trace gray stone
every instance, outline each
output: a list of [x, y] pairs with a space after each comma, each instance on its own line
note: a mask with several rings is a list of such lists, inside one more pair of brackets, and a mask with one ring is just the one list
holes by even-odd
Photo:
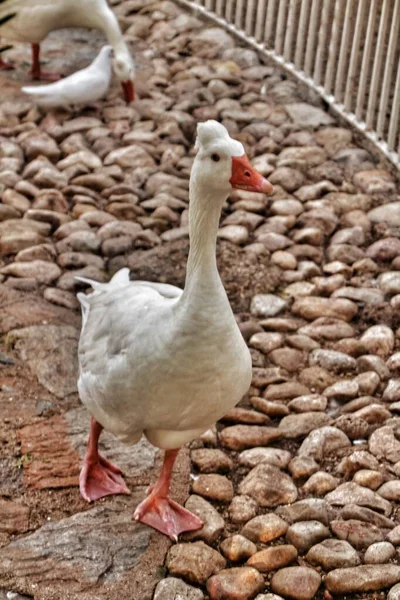
[[306, 555], [306, 559], [311, 565], [320, 566], [326, 571], [331, 571], [331, 570], [347, 566], [355, 566], [359, 565], [361, 561], [358, 554], [351, 544], [344, 540], [331, 539], [327, 539], [312, 547]]
[[315, 544], [331, 536], [328, 528], [318, 521], [312, 520], [308, 521], [299, 521], [291, 525], [286, 532], [286, 541], [296, 547], [298, 551], [302, 554], [308, 551]]
[[194, 540], [203, 540], [208, 544], [213, 544], [220, 536], [224, 529], [225, 524], [224, 520], [214, 507], [202, 497], [195, 495], [191, 495], [185, 503], [186, 508], [201, 519], [203, 523], [203, 527], [201, 529], [194, 531], [185, 533], [184, 536], [185, 541]]
[[[0, 580], [3, 584], [6, 576], [9, 583], [13, 582], [17, 587], [24, 587], [27, 583], [34, 584], [51, 585], [53, 590], [66, 585], [71, 585], [70, 575], [65, 572], [65, 563], [69, 564], [74, 573], [74, 585], [95, 584], [101, 579], [105, 582], [111, 582], [119, 579], [128, 571], [137, 565], [148, 546], [152, 534], [149, 528], [132, 520], [132, 511], [138, 500], [137, 497], [130, 500], [115, 498], [107, 506], [101, 505], [82, 513], [78, 513], [68, 518], [46, 524], [33, 533], [10, 543], [7, 547], [0, 550]], [[46, 567], [50, 560], [52, 565], [51, 572]]]
[[323, 110], [315, 106], [302, 102], [300, 103], [294, 103], [285, 105], [285, 108], [293, 122], [300, 128], [314, 127], [316, 128], [325, 125], [330, 125], [334, 123], [334, 119]]
[[364, 558], [364, 562], [367, 564], [381, 564], [388, 563], [396, 554], [396, 550], [394, 546], [389, 542], [382, 541], [373, 544], [368, 547], [365, 553]]
[[345, 594], [365, 592], [380, 590], [387, 588], [400, 581], [400, 567], [392, 564], [387, 564], [383, 565], [364, 565], [353, 567], [338, 569], [332, 571], [326, 576], [325, 585], [328, 591], [334, 594]]
[[246, 494], [254, 498], [261, 507], [272, 507], [293, 502], [297, 499], [298, 492], [290, 477], [277, 468], [267, 464], [260, 464], [251, 471], [241, 483], [238, 490], [242, 494]]
[[77, 350], [79, 333], [73, 326], [37, 325], [15, 330], [9, 332], [8, 337], [23, 360], [27, 362], [32, 372], [37, 376], [39, 383], [60, 399], [77, 392], [77, 383], [78, 367]]
[[321, 583], [321, 576], [313, 569], [308, 567], [300, 566], [298, 567], [289, 567], [279, 570], [273, 577], [271, 583], [271, 587], [273, 591], [283, 595], [285, 598], [289, 598], [295, 600], [311, 600], [317, 592]]
[[155, 590], [154, 600], [203, 600], [204, 596], [201, 590], [187, 584], [180, 579], [169, 577], [171, 578], [164, 579], [159, 582]]
[[271, 294], [262, 294], [254, 296], [252, 299], [250, 310], [252, 315], [263, 318], [272, 317], [276, 316], [279, 313], [287, 306], [287, 302], [279, 297]]
[[392, 508], [391, 504], [382, 498], [375, 492], [367, 488], [362, 487], [353, 482], [342, 483], [335, 491], [328, 494], [325, 498], [326, 501], [333, 505], [340, 506], [344, 506], [348, 504], [356, 504], [383, 512], [386, 516], [390, 515]]

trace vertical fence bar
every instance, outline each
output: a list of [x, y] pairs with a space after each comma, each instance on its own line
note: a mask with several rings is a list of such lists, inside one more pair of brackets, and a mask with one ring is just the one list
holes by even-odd
[[315, 43], [317, 35], [317, 24], [320, 0], [313, 0], [308, 31], [306, 50], [305, 62], [304, 69], [307, 75], [312, 76], [312, 65], [314, 58], [314, 53]]
[[361, 36], [365, 17], [366, 0], [359, 0], [355, 25], [353, 41], [351, 52], [349, 68], [344, 101], [345, 110], [348, 111], [352, 110], [354, 106], [353, 97], [354, 99], [354, 86], [357, 85], [357, 69], [359, 62], [359, 57]]
[[331, 0], [323, 0], [323, 4], [321, 18], [321, 23], [318, 38], [318, 43], [317, 47], [314, 71], [313, 77], [316, 85], [321, 85], [322, 81], [322, 70], [324, 57], [326, 53], [327, 40], [328, 36], [328, 30], [330, 23], [329, 19], [330, 15], [331, 7]]
[[243, 28], [243, 21], [244, 7], [246, 0], [237, 0], [235, 18], [235, 25], [237, 29], [242, 30]]
[[277, 3], [277, 0], [269, 0], [265, 24], [265, 30], [264, 34], [265, 40], [267, 47], [271, 46], [271, 48], [274, 44], [270, 42], [273, 30], [274, 30], [275, 12], [276, 7]]
[[265, 12], [267, 1], [268, 0], [258, 0], [257, 6], [257, 10], [255, 28], [255, 37], [257, 41], [261, 41], [263, 30], [263, 24], [265, 16]]
[[216, 0], [216, 13], [219, 17], [223, 17], [224, 13], [224, 7], [225, 1], [223, 0]]
[[329, 46], [328, 55], [328, 59], [326, 73], [324, 86], [327, 92], [330, 93], [332, 92], [333, 80], [339, 39], [340, 33], [340, 24], [341, 4], [341, 0], [335, 0], [335, 7], [332, 28], [331, 38]]
[[247, 0], [247, 7], [245, 25], [245, 31], [247, 35], [252, 36], [253, 36], [254, 28], [254, 22], [255, 8], [256, 0]]
[[356, 118], [361, 121], [363, 118], [363, 113], [365, 102], [365, 93], [372, 50], [374, 40], [375, 20], [378, 0], [372, 0], [369, 13], [368, 24], [364, 44], [362, 62], [360, 76], [358, 84], [358, 89], [356, 109]]
[[389, 95], [395, 57], [396, 52], [398, 45], [398, 41], [400, 18], [400, 0], [396, 0], [392, 16], [389, 42], [386, 54], [383, 80], [379, 108], [377, 128], [377, 132], [379, 136], [383, 136], [386, 121]]
[[290, 0], [287, 18], [287, 27], [284, 44], [284, 57], [287, 62], [291, 61], [293, 48], [293, 42], [294, 34], [296, 23], [296, 14], [297, 10], [298, 0]]
[[346, 73], [346, 63], [348, 55], [351, 26], [351, 18], [353, 6], [352, 2], [348, 0], [346, 7], [344, 18], [342, 35], [340, 47], [336, 81], [335, 84], [334, 94], [337, 100], [341, 102], [343, 95], [343, 84]]
[[309, 10], [310, 0], [303, 0], [301, 5], [299, 21], [299, 25], [296, 44], [295, 57], [294, 62], [297, 68], [300, 69], [303, 67], [304, 50], [306, 42], [307, 33], [307, 29]]
[[[388, 141], [388, 145], [390, 150], [395, 150], [396, 140], [396, 136], [400, 137], [399, 133], [400, 99], [400, 60], [399, 62], [397, 72], [396, 83], [393, 97], [392, 106], [391, 116], [389, 124]], [[400, 154], [400, 147], [398, 151]]]
[[373, 67], [367, 111], [366, 123], [368, 128], [372, 127], [375, 120], [375, 112], [379, 91], [379, 82], [381, 71], [382, 60], [385, 52], [385, 48], [384, 43], [388, 20], [389, 14], [389, 0], [384, 0], [382, 10], [379, 28], [378, 38], [375, 51], [375, 55]]
[[213, 8], [214, 0], [205, 0], [205, 8], [210, 11], [212, 11], [214, 7]]
[[232, 23], [233, 21], [233, 4], [234, 0], [226, 0], [225, 14], [225, 18], [228, 23]]
[[282, 55], [283, 51], [283, 47], [285, 31], [285, 18], [287, 3], [288, 0], [280, 0], [278, 13], [276, 34], [275, 41], [275, 50], [277, 54]]

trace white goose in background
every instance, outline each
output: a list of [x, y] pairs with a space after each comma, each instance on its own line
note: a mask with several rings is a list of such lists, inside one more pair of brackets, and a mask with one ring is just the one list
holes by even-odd
[[78, 105], [85, 105], [91, 104], [104, 97], [109, 89], [112, 73], [111, 65], [112, 53], [112, 46], [104, 46], [93, 62], [86, 68], [76, 72], [65, 78], [59, 81], [42, 86], [21, 87], [23, 92], [30, 95], [35, 102], [40, 106], [48, 108], [64, 107], [67, 108]]
[[[28, 43], [32, 44], [32, 63], [31, 74], [33, 79], [55, 79], [54, 74], [45, 73], [40, 67], [40, 44], [51, 31], [71, 27], [78, 27], [102, 30], [113, 48], [115, 57], [113, 63], [115, 74], [121, 83], [126, 101], [130, 102], [134, 100], [134, 82], [135, 68], [133, 59], [125, 42], [116, 17], [108, 5], [106, 0], [0, 0], [0, 36], [16, 42]], [[9, 68], [9, 65], [0, 58], [0, 68]]]
[[165, 450], [164, 464], [156, 484], [149, 490], [147, 498], [135, 509], [134, 518], [155, 528], [176, 541], [180, 532], [197, 529], [203, 526], [201, 520], [168, 497], [173, 465], [180, 447], [199, 436], [241, 400], [249, 387], [252, 373], [250, 353], [237, 325], [217, 269], [216, 258], [216, 240], [222, 206], [233, 188], [269, 194], [273, 191], [272, 185], [251, 166], [241, 143], [232, 139], [223, 125], [215, 121], [206, 121], [197, 127], [197, 154], [191, 171], [189, 215], [190, 249], [184, 290], [166, 284], [129, 280], [128, 268], [120, 270], [107, 285], [89, 280], [94, 290], [90, 295], [77, 294], [82, 306], [83, 322], [79, 346], [80, 374], [78, 384], [80, 397], [92, 416], [88, 447], [80, 477], [80, 490], [85, 500], [92, 501], [109, 494], [129, 493], [119, 469], [98, 454], [98, 440], [103, 427], [125, 443], [134, 444], [144, 435], [155, 446]]

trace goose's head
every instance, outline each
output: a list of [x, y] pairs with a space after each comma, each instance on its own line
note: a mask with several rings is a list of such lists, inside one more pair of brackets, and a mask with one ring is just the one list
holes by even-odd
[[115, 73], [121, 84], [123, 91], [125, 101], [129, 103], [135, 100], [135, 90], [134, 86], [135, 66], [133, 60], [128, 50], [124, 48], [119, 51], [117, 49], [114, 53], [113, 68]]
[[274, 192], [272, 184], [253, 168], [246, 154], [243, 146], [239, 141], [232, 139], [223, 125], [213, 119], [197, 125], [196, 147], [198, 151], [195, 161], [195, 177], [197, 181], [201, 178], [205, 185], [216, 194], [227, 197], [233, 188], [270, 195]]

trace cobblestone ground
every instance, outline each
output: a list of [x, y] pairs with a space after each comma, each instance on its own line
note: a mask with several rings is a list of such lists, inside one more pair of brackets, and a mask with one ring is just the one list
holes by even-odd
[[[27, 66], [1, 77], [0, 130], [0, 336], [0, 599], [72, 600], [280, 600], [400, 598], [400, 480], [400, 198], [396, 176], [294, 83], [224, 32], [207, 25], [169, 1], [128, 0], [114, 5], [137, 58], [140, 100], [126, 108], [115, 86], [104, 103], [77, 114], [41, 114], [19, 92]], [[83, 285], [73, 279], [77, 273], [105, 282], [116, 269], [128, 265], [133, 276], [183, 285], [188, 245], [188, 186], [196, 121], [217, 118], [245, 145], [253, 164], [276, 185], [272, 199], [235, 191], [224, 208], [219, 234], [218, 264], [234, 310], [253, 357], [254, 377], [249, 395], [218, 424], [180, 454], [172, 494], [206, 521], [204, 528], [172, 546], [166, 538], [131, 520], [132, 511], [159, 469], [160, 456], [144, 441], [134, 448], [122, 447], [106, 434], [102, 443], [106, 454], [124, 469], [132, 496], [106, 499], [89, 506], [80, 498], [76, 481], [88, 431], [88, 417], [76, 394], [76, 351], [80, 319], [75, 293]], [[43, 45], [48, 67], [71, 72], [94, 57], [102, 38], [87, 32], [66, 32]], [[16, 47], [10, 54], [20, 65], [28, 55], [28, 48]]]

